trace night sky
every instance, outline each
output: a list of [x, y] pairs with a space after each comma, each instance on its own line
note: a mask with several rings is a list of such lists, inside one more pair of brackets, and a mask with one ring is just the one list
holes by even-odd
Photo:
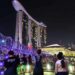
[[[58, 43], [67, 44], [65, 43], [71, 42], [75, 43], [75, 2], [73, 2], [70, 0], [19, 0], [23, 5], [30, 15], [35, 19], [40, 22], [42, 21], [43, 22], [47, 25], [47, 44]], [[14, 39], [16, 20], [16, 12], [13, 7], [11, 3], [12, 0], [1, 0], [0, 5], [0, 32], [7, 36], [11, 36]]]

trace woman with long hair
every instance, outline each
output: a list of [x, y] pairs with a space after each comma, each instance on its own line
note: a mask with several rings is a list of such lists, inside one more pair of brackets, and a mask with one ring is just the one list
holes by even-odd
[[57, 56], [58, 59], [57, 60], [55, 64], [55, 74], [58, 75], [68, 75], [68, 64], [66, 60], [65, 60], [62, 52], [59, 52]]

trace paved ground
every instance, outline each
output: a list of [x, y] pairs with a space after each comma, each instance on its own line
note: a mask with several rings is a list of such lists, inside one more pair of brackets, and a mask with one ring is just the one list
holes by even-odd
[[56, 75], [52, 72], [44, 72], [44, 75]]
[[[56, 75], [52, 72], [44, 72], [44, 75]], [[24, 74], [27, 75], [31, 75], [28, 73]]]
[[[44, 72], [44, 75], [55, 75], [55, 73], [53, 72]], [[28, 73], [24, 74], [27, 75], [31, 75]], [[68, 74], [71, 75], [75, 75], [75, 74]]]

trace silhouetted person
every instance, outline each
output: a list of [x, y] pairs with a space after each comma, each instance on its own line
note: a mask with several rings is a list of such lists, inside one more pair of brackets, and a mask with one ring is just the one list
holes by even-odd
[[32, 64], [32, 59], [30, 54], [28, 57], [28, 63], [31, 64]]
[[8, 54], [9, 57], [7, 57], [9, 58], [4, 60], [4, 65], [6, 69], [5, 73], [3, 74], [6, 75], [16, 75], [18, 73], [16, 73], [17, 61], [16, 56], [15, 56], [13, 51], [9, 51]]
[[35, 56], [36, 60], [35, 67], [34, 68], [33, 75], [45, 75], [43, 73], [42, 60], [41, 49], [38, 49], [37, 52], [37, 56]]
[[25, 54], [23, 54], [22, 60], [26, 66], [27, 63], [27, 58]]
[[57, 55], [55, 53], [53, 57], [53, 62], [55, 63], [57, 60]]

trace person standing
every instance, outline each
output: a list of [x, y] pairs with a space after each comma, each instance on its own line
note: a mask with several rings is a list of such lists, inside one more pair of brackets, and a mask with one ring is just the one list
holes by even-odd
[[35, 63], [34, 72], [33, 70], [33, 75], [44, 75], [43, 72], [42, 60], [41, 49], [38, 49], [37, 52], [37, 56], [35, 56], [36, 61]]
[[64, 57], [62, 52], [59, 52], [57, 55], [57, 60], [55, 64], [55, 74], [58, 75], [68, 75], [68, 64]]
[[6, 69], [6, 72], [5, 70], [4, 75], [17, 75], [16, 69], [17, 65], [17, 61], [16, 56], [15, 56], [13, 51], [9, 51], [8, 54], [8, 58], [4, 60], [4, 65]]

